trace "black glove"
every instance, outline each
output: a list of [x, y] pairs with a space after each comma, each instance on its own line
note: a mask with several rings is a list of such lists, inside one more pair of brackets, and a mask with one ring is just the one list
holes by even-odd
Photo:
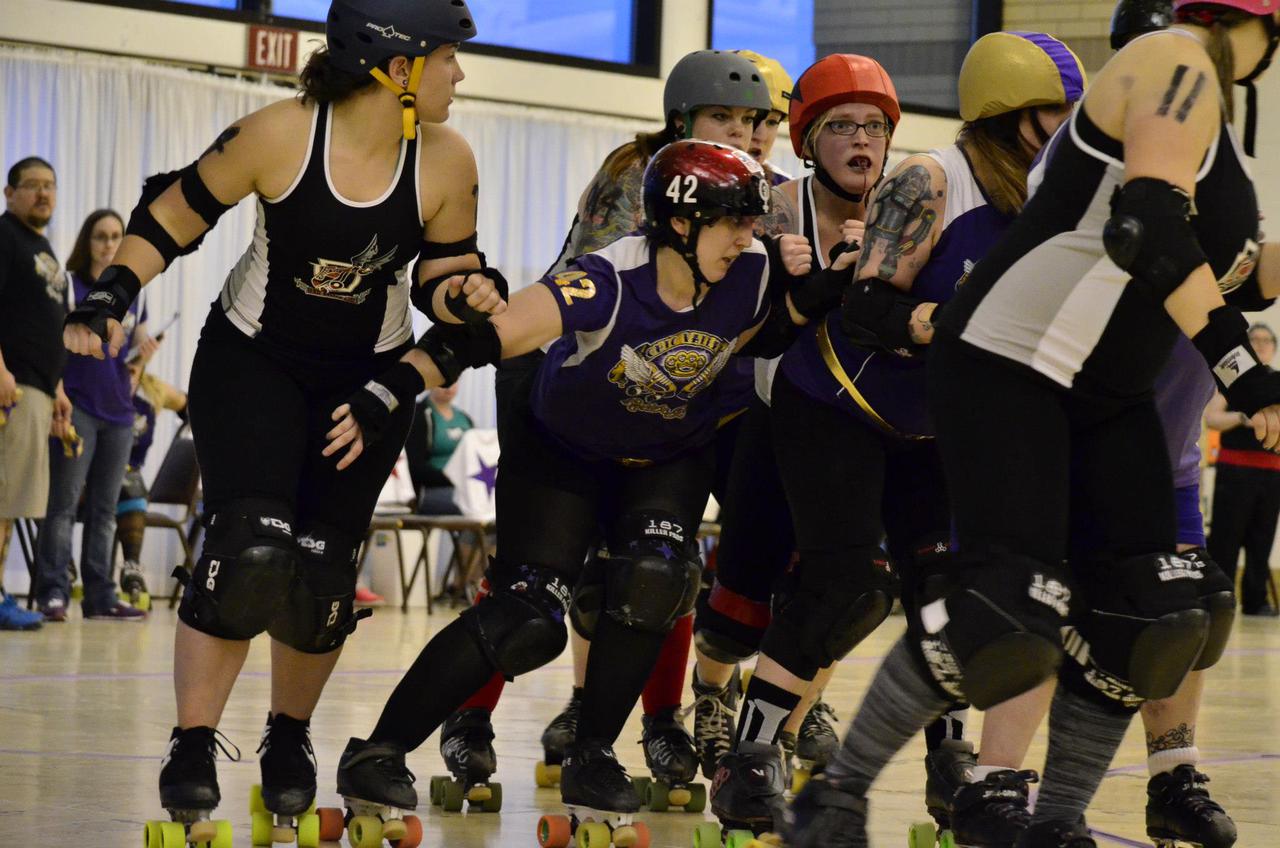
[[814, 319], [824, 315], [840, 305], [846, 291], [853, 282], [854, 266], [836, 272], [829, 268], [819, 270], [810, 274], [790, 292], [791, 302], [797, 312], [809, 319]]
[[64, 326], [75, 324], [84, 324], [104, 341], [108, 341], [108, 319], [114, 319], [121, 323], [141, 288], [141, 284], [136, 274], [125, 265], [111, 265], [100, 276], [88, 294], [64, 319]]
[[385, 372], [367, 383], [345, 400], [360, 427], [362, 439], [366, 448], [376, 444], [384, 434], [393, 413], [402, 405], [412, 406], [418, 394], [424, 390], [425, 384], [420, 374], [414, 366], [405, 362], [398, 362]]
[[890, 284], [876, 278], [858, 280], [846, 293], [841, 312], [841, 328], [849, 339], [860, 346], [878, 348], [903, 356], [910, 356], [920, 348], [910, 337], [910, 320], [913, 312], [920, 301], [904, 294]]
[[1212, 310], [1208, 315], [1208, 323], [1192, 340], [1208, 364], [1229, 408], [1251, 416], [1265, 407], [1280, 404], [1280, 374], [1258, 360], [1248, 339], [1248, 323], [1237, 308], [1227, 305]]
[[[467, 295], [461, 289], [455, 294], [447, 294], [444, 299], [446, 307], [451, 314], [465, 324], [480, 324], [486, 322], [491, 317], [489, 313], [479, 311], [470, 306], [467, 302]], [[477, 270], [461, 272], [465, 278], [473, 274], [479, 274], [488, 278], [493, 282], [503, 300], [509, 300], [509, 285], [502, 273], [496, 268], [484, 267]]]

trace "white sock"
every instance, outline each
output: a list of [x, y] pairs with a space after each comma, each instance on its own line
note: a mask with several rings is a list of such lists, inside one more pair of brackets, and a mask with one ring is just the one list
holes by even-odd
[[1162, 750], [1149, 755], [1147, 762], [1150, 776], [1154, 777], [1159, 774], [1172, 771], [1179, 766], [1184, 764], [1197, 765], [1199, 758], [1198, 747], [1192, 746], [1178, 748]]
[[975, 783], [982, 782], [990, 774], [997, 772], [1010, 770], [1010, 767], [1004, 766], [988, 766], [978, 765], [972, 769], [969, 782]]

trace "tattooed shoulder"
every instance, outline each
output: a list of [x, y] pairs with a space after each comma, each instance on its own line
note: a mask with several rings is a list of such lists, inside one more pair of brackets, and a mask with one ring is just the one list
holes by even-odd
[[[898, 274], [901, 257], [914, 255], [927, 241], [939, 214], [934, 207], [944, 196], [945, 191], [935, 185], [930, 169], [923, 164], [909, 164], [893, 173], [877, 190], [867, 217], [865, 247], [859, 260], [857, 276], [862, 277], [864, 268], [874, 267], [873, 275], [887, 281]], [[909, 262], [910, 267], [917, 271], [922, 262]]]
[[200, 159], [212, 153], [216, 153], [221, 154], [225, 152], [226, 146], [240, 134], [241, 130], [239, 125], [234, 124], [223, 131], [201, 155]]
[[757, 227], [759, 231], [757, 235], [771, 236], [798, 232], [799, 224], [799, 215], [795, 203], [786, 192], [776, 186], [771, 189], [770, 210], [768, 214], [762, 218]]

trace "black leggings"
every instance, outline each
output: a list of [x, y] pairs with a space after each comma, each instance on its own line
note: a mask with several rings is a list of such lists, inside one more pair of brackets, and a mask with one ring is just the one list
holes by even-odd
[[799, 558], [795, 590], [765, 635], [762, 650], [797, 676], [810, 680], [819, 667], [838, 657], [824, 656], [818, 645], [833, 639], [838, 645], [845, 640], [829, 628], [847, 626], [840, 613], [849, 610], [864, 592], [882, 586], [881, 541], [885, 538], [890, 556], [899, 571], [911, 571], [920, 554], [946, 545], [950, 534], [948, 500], [939, 457], [932, 441], [903, 439], [874, 429], [843, 411], [809, 397], [779, 373], [774, 382], [771, 408], [774, 443], [781, 475], [794, 522]]
[[1269, 561], [1280, 513], [1280, 472], [1267, 469], [1223, 464], [1219, 462], [1216, 470], [1211, 530], [1207, 542], [1208, 551], [1234, 585], [1241, 547], [1245, 553], [1244, 573], [1241, 582], [1241, 608], [1245, 614], [1257, 614], [1267, 603], [1267, 579], [1270, 573]]

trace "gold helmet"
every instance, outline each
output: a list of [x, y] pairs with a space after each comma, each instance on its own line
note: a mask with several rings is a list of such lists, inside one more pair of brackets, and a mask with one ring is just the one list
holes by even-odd
[[958, 80], [960, 113], [963, 120], [974, 121], [1028, 107], [1072, 103], [1082, 98], [1087, 81], [1085, 71], [1078, 57], [1061, 41], [1044, 33], [1024, 32], [996, 32], [983, 36], [968, 50]]
[[793, 86], [793, 80], [781, 64], [776, 60], [749, 50], [735, 50], [734, 52], [750, 61], [755, 67], [768, 86], [771, 100], [771, 110], [782, 113], [782, 120], [786, 120], [789, 110], [789, 103]]

